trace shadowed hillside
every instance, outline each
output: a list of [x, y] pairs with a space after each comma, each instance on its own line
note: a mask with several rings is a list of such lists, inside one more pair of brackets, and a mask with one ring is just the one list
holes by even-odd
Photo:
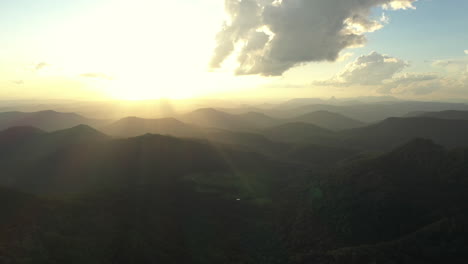
[[424, 117], [392, 118], [368, 126], [336, 132], [312, 124], [276, 119], [258, 113], [228, 114], [208, 110], [213, 127], [204, 127], [170, 118], [158, 119], [124, 118], [105, 127], [105, 134], [87, 125], [78, 125], [67, 129], [50, 132], [27, 126], [9, 128], [0, 132], [0, 197], [3, 210], [0, 228], [0, 262], [14, 263], [27, 258], [42, 263], [265, 263], [369, 264], [374, 263], [464, 263], [468, 247], [466, 194], [468, 169], [467, 121]]
[[[312, 178], [308, 186], [304, 188], [299, 199], [304, 205], [301, 219], [292, 224], [294, 232], [290, 234], [290, 241], [307, 253], [298, 259], [297, 263], [440, 263], [449, 259], [453, 263], [461, 263], [466, 259], [467, 241], [466, 203], [467, 171], [466, 149], [460, 150], [448, 151], [428, 140], [418, 139], [382, 156], [353, 163], [320, 177]], [[320, 244], [330, 249], [325, 255], [312, 248], [316, 248]]]

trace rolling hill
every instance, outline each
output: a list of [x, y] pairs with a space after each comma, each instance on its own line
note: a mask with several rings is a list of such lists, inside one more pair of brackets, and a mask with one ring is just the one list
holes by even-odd
[[450, 148], [468, 146], [468, 121], [462, 120], [447, 120], [435, 118], [423, 117], [417, 117], [413, 118], [389, 118], [376, 124], [365, 127], [340, 132], [339, 135], [344, 145], [358, 147], [378, 149], [388, 149], [393, 148], [415, 138], [423, 138], [430, 139], [437, 143]]
[[[12, 262], [29, 257], [46, 262], [89, 263], [191, 263], [313, 263], [326, 264], [387, 262], [402, 263], [423, 263], [427, 259], [459, 263], [467, 257], [466, 211], [468, 163], [467, 148], [448, 150], [425, 139], [415, 139], [385, 154], [335, 164], [355, 154], [355, 150], [300, 143], [303, 139], [311, 142], [311, 136], [338, 137], [359, 135], [362, 140], [372, 133], [392, 143], [402, 140], [397, 131], [411, 132], [405, 138], [422, 132], [406, 124], [408, 119], [397, 118], [364, 128], [337, 133], [309, 124], [297, 123], [273, 129], [273, 135], [299, 140], [283, 153], [297, 163], [289, 164], [238, 148], [236, 142], [230, 146], [197, 139], [185, 139], [149, 134], [133, 138], [113, 139], [85, 125], [49, 133], [30, 127], [11, 128], [0, 133], [0, 151], [8, 148], [0, 158], [1, 167], [0, 184], [16, 190], [0, 187], [0, 203], [3, 207], [0, 230], [5, 235], [0, 237], [0, 261]], [[259, 135], [225, 131], [220, 137], [228, 137], [225, 141], [234, 141], [242, 134], [247, 145], [272, 143]], [[458, 120], [422, 121], [418, 118], [411, 123], [443, 127], [460, 127]], [[334, 165], [331, 170], [316, 170], [313, 163]], [[432, 130], [434, 136], [447, 137], [438, 130]], [[388, 139], [393, 134], [397, 140]]]
[[462, 120], [468, 120], [468, 111], [463, 111], [447, 110], [449, 111], [433, 112], [422, 112], [417, 115], [418, 116], [423, 117], [427, 117], [443, 119]]
[[242, 132], [216, 128], [208, 128], [187, 124], [172, 118], [156, 119], [147, 119], [128, 117], [117, 121], [104, 128], [104, 131], [110, 135], [118, 137], [132, 137], [141, 136], [147, 134], [155, 134], [168, 135], [176, 137], [186, 138], [199, 139], [213, 145], [224, 144], [230, 145], [235, 148], [251, 151], [273, 156], [288, 148], [285, 144], [274, 142], [262, 135], [257, 133]]
[[105, 127], [103, 130], [110, 135], [121, 137], [134, 137], [143, 135], [149, 133], [153, 134], [170, 135], [178, 137], [194, 137], [199, 136], [199, 130], [195, 127], [184, 123], [180, 121], [173, 118], [151, 119], [146, 119], [134, 117], [128, 117], [119, 120]]
[[244, 120], [239, 116], [234, 115], [230, 114], [211, 108], [202, 108], [186, 114], [178, 118], [185, 123], [211, 128], [217, 128], [230, 130], [237, 131], [250, 131], [253, 129], [252, 124]]
[[366, 123], [352, 119], [340, 114], [334, 113], [327, 111], [317, 111], [308, 113], [295, 118], [290, 119], [290, 121], [309, 123], [328, 129], [333, 130], [339, 130], [350, 129], [364, 126]]
[[10, 127], [23, 126], [29, 126], [36, 127], [45, 131], [51, 131], [69, 128], [82, 124], [98, 127], [106, 123], [106, 120], [89, 119], [74, 113], [62, 113], [49, 110], [48, 111], [32, 112], [6, 112], [0, 113], [0, 131]]
[[[465, 202], [467, 198], [467, 149], [453, 151], [449, 151], [429, 140], [416, 139], [381, 156], [356, 162], [316, 178], [304, 187], [301, 199], [304, 203], [303, 208], [308, 208], [301, 214], [309, 216], [296, 221], [292, 228], [304, 233], [297, 232], [294, 238], [299, 240], [304, 239], [302, 244], [305, 255], [296, 263], [325, 263], [330, 264], [353, 263], [426, 263], [429, 258], [431, 263], [442, 263], [446, 261], [453, 263], [462, 263], [467, 256], [467, 206]], [[318, 244], [328, 249], [325, 254], [314, 251], [307, 252], [307, 248]]]

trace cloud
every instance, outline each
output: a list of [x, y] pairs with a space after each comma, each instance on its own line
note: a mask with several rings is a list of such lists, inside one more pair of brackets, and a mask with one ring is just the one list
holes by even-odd
[[468, 72], [468, 60], [466, 59], [453, 59], [451, 60], [437, 60], [432, 63], [432, 66], [437, 67], [443, 68], [448, 72], [455, 73]]
[[464, 50], [464, 52], [467, 56], [468, 54], [468, 50]]
[[380, 19], [380, 21], [385, 24], [391, 23], [390, 22], [390, 18], [384, 13], [382, 13], [382, 15]]
[[110, 76], [103, 73], [98, 73], [92, 72], [90, 73], [86, 73], [80, 74], [80, 77], [87, 78], [102, 79], [110, 80], [114, 79]]
[[10, 82], [14, 83], [16, 85], [23, 85], [25, 82], [22, 80], [14, 80]]
[[368, 55], [363, 55], [359, 57], [354, 61], [348, 64], [342, 72], [336, 77], [326, 81], [318, 82], [315, 84], [322, 85], [348, 86], [355, 85], [381, 85], [385, 80], [390, 79], [410, 64], [400, 59], [381, 54], [376, 52], [373, 52]]
[[394, 10], [403, 9], [403, 10], [410, 9], [415, 9], [415, 8], [412, 4], [413, 1], [399, 0], [395, 0], [383, 5], [383, 8], [386, 9], [390, 9]]
[[413, 4], [416, 0], [303, 0], [225, 0], [225, 8], [229, 18], [224, 24], [222, 29], [217, 36], [217, 44], [210, 64], [211, 68], [219, 68], [224, 60], [236, 51], [239, 50], [238, 59], [239, 65], [236, 71], [238, 75], [258, 74], [266, 76], [275, 76], [280, 75], [294, 66], [310, 62], [327, 61], [336, 61], [339, 57], [340, 52], [344, 49], [364, 45], [366, 41], [365, 33], [375, 31], [383, 27], [387, 20], [385, 16], [381, 18], [371, 18], [371, 10], [375, 7], [382, 7], [393, 10], [414, 8]]
[[37, 71], [41, 70], [51, 65], [45, 62], [40, 62], [34, 65], [34, 70]]
[[426, 95], [431, 93], [442, 88], [443, 84], [442, 82], [443, 80], [440, 76], [434, 73], [406, 73], [394, 78], [384, 81], [383, 85], [378, 88], [377, 92], [385, 94], [405, 94], [422, 95]]
[[383, 55], [377, 52], [373, 52], [367, 55], [363, 55], [347, 65], [342, 72], [332, 79], [313, 83], [316, 85], [341, 87], [360, 88], [366, 87], [381, 94], [406, 94], [418, 96], [427, 95], [439, 90], [453, 86], [462, 87], [461, 80], [456, 78], [442, 77], [438, 74], [434, 73], [400, 73], [410, 65], [404, 60], [387, 55]]

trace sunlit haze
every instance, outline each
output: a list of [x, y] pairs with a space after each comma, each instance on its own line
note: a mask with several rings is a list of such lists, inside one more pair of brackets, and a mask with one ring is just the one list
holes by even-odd
[[[198, 97], [211, 98], [254, 98], [339, 97], [391, 95], [397, 97], [429, 100], [450, 99], [467, 99], [468, 37], [466, 33], [468, 3], [461, 0], [437, 1], [368, 1], [364, 4], [353, 1], [329, 1], [322, 12], [312, 11], [322, 4], [295, 0], [267, 4], [261, 1], [249, 7], [249, 1], [193, 0], [164, 1], [160, 0], [83, 0], [79, 1], [19, 0], [0, 2], [0, 95], [2, 99], [146, 100], [163, 98], [182, 99]], [[344, 24], [338, 32], [322, 23], [326, 20]], [[281, 22], [280, 17], [296, 17], [303, 20], [290, 20], [289, 24]], [[347, 9], [343, 14], [341, 6]]]

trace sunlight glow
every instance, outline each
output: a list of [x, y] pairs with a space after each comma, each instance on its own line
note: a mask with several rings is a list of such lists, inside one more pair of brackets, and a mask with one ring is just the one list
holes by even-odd
[[[101, 90], [113, 98], [134, 100], [156, 98], [186, 98], [203, 95], [221, 87], [212, 77], [221, 73], [208, 74], [208, 63], [214, 44], [214, 36], [222, 17], [214, 18], [193, 11], [188, 2], [138, 0], [136, 1], [109, 1], [84, 17], [79, 17], [56, 29], [51, 30], [48, 37], [53, 45], [47, 48], [54, 64], [60, 65], [68, 76], [76, 76], [84, 84]], [[109, 78], [99, 78], [103, 76], [109, 76]]]

